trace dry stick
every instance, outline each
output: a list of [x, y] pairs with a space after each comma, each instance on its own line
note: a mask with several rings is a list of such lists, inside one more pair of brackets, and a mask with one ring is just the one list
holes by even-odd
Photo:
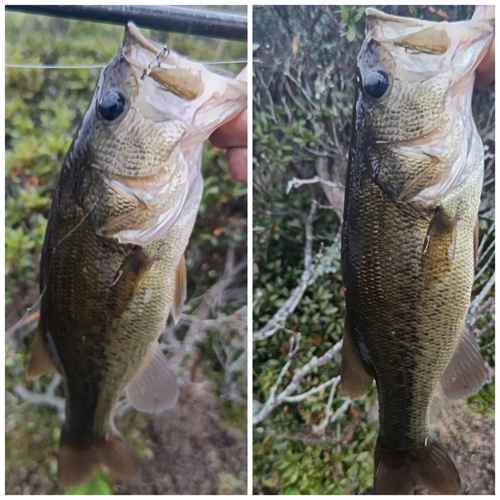
[[[484, 236], [479, 247], [477, 252], [478, 258], [478, 263], [481, 262], [484, 257], [495, 245], [495, 240], [491, 243], [489, 247], [484, 251], [484, 254], [482, 251], [483, 245], [484, 247], [485, 242], [492, 231], [488, 231]], [[490, 229], [494, 228], [494, 224], [490, 225]]]
[[341, 222], [343, 218], [343, 214], [345, 191], [345, 187], [340, 185], [333, 186], [330, 184], [335, 184], [328, 181], [330, 174], [328, 170], [328, 161], [324, 158], [316, 158], [315, 165], [316, 171], [321, 181], [321, 186], [325, 195], [338, 216]]
[[472, 302], [469, 310], [471, 313], [475, 313], [479, 306], [495, 283], [495, 274], [494, 272], [481, 291]]
[[340, 352], [342, 344], [342, 340], [338, 342], [323, 355], [319, 358], [313, 356], [310, 361], [295, 372], [289, 384], [280, 394], [276, 395], [277, 389], [281, 382], [291, 363], [291, 359], [288, 359], [280, 372], [276, 381], [271, 389], [270, 394], [266, 402], [254, 416], [253, 421], [254, 425], [259, 423], [263, 420], [277, 407], [286, 401], [295, 391], [298, 387], [301, 380], [316, 368], [325, 364], [330, 361]]
[[322, 421], [318, 426], [313, 426], [313, 432], [317, 433], [323, 431], [326, 427], [328, 425], [334, 422], [347, 410], [351, 403], [351, 399], [345, 399], [341, 406], [333, 413], [331, 410], [331, 406], [333, 399], [333, 394], [331, 391], [329, 400], [325, 417]]
[[286, 193], [288, 194], [292, 188], [296, 188], [302, 185], [320, 183], [330, 187], [340, 189], [341, 185], [321, 178], [318, 176], [308, 179], [299, 179], [295, 177], [287, 182]]
[[23, 400], [25, 404], [46, 405], [57, 409], [59, 418], [63, 420], [65, 411], [65, 399], [55, 395], [56, 390], [61, 381], [60, 375], [56, 374], [53, 378], [48, 387], [46, 392], [39, 394], [31, 392], [22, 384], [17, 384], [14, 388], [15, 393]]
[[[477, 273], [474, 279], [474, 282], [476, 282], [479, 278], [489, 267], [495, 255], [495, 252], [493, 251], [488, 259], [484, 265]], [[483, 255], [483, 256], [486, 255], [490, 248], [488, 248], [488, 249]]]
[[[475, 336], [476, 340], [477, 340], [481, 339], [484, 335], [495, 323], [495, 317], [493, 317]], [[481, 349], [483, 349], [493, 344], [491, 343], [486, 346], [481, 347]]]
[[285, 398], [284, 402], [289, 403], [295, 403], [300, 402], [311, 396], [316, 394], [332, 385], [333, 392], [338, 384], [340, 380], [340, 376], [336, 376], [318, 386], [314, 387], [307, 391], [298, 395], [292, 396]]
[[481, 291], [475, 298], [472, 302], [468, 310], [466, 318], [466, 323], [472, 332], [472, 330], [475, 325], [480, 317], [488, 312], [494, 305], [494, 297], [489, 299], [483, 303], [484, 300], [489, 292], [493, 286], [495, 282], [495, 274], [493, 273], [489, 280], [483, 287]]

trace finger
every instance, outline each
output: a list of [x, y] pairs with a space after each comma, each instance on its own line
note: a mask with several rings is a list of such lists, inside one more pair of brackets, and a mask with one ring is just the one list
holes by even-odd
[[232, 120], [218, 128], [210, 137], [210, 140], [215, 147], [222, 149], [237, 147], [247, 147], [247, 132], [248, 128], [247, 119], [247, 110], [245, 110]]
[[247, 164], [247, 148], [229, 148], [226, 154], [229, 170], [232, 176], [238, 181], [243, 183], [247, 183], [248, 179]]

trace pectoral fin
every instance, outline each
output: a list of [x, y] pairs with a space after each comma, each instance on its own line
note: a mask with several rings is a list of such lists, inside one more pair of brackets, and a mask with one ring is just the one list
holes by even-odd
[[153, 264], [157, 260], [156, 256], [151, 257], [147, 256], [141, 247], [136, 247], [125, 259], [120, 268], [115, 275], [113, 281], [110, 285], [108, 300], [108, 305], [112, 313], [116, 316], [121, 316], [131, 302], [134, 298], [141, 287]]
[[476, 223], [474, 231], [474, 267], [476, 267], [478, 263], [478, 256], [479, 236], [479, 216], [476, 221]]
[[27, 376], [31, 379], [40, 377], [42, 375], [52, 373], [57, 373], [57, 370], [50, 356], [44, 337], [42, 320], [40, 318], [36, 331], [29, 364], [27, 372]]
[[187, 285], [186, 268], [185, 257], [183, 254], [176, 269], [175, 277], [174, 290], [174, 294], [172, 306], [171, 311], [173, 319], [175, 324], [177, 324], [179, 320], [182, 313], [182, 309], [186, 298], [187, 292]]
[[140, 411], [149, 412], [156, 412], [166, 410], [174, 407], [177, 401], [178, 396], [177, 377], [170, 367], [169, 363], [162, 352], [158, 343], [154, 342], [149, 352], [138, 371], [129, 384], [126, 389], [127, 395], [132, 405]]
[[373, 384], [373, 377], [367, 373], [355, 344], [354, 334], [353, 330], [352, 321], [346, 316], [341, 354], [341, 373], [340, 386], [343, 393], [352, 399], [357, 399], [366, 394]]
[[483, 358], [474, 337], [463, 327], [461, 340], [448, 366], [442, 375], [440, 380], [445, 396], [450, 399], [460, 399], [475, 394], [490, 378], [490, 368]]
[[455, 251], [457, 218], [450, 218], [443, 210], [438, 208], [431, 222], [425, 239], [423, 251], [423, 270], [425, 283], [429, 284], [449, 272], [451, 263], [454, 257]]

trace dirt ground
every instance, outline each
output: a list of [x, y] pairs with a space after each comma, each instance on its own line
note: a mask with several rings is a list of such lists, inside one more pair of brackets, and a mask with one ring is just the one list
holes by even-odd
[[195, 495], [246, 494], [247, 472], [247, 435], [239, 435], [225, 428], [220, 418], [221, 405], [210, 392], [187, 386], [182, 392], [180, 399], [175, 409], [150, 421], [147, 431], [151, 440], [155, 443], [152, 449], [154, 456], [140, 463], [141, 477], [131, 485], [115, 485], [114, 494], [150, 495], [159, 494]]
[[461, 477], [463, 495], [495, 495], [495, 421], [480, 413], [472, 413], [467, 407], [465, 400], [452, 401], [436, 397], [434, 403], [431, 418], [432, 425], [456, 466]]

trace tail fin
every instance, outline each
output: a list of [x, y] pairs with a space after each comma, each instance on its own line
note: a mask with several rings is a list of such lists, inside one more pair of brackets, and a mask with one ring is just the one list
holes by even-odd
[[134, 456], [122, 438], [110, 432], [100, 441], [87, 446], [79, 447], [70, 442], [63, 427], [61, 434], [58, 463], [58, 480], [61, 487], [66, 488], [75, 487], [90, 480], [97, 466], [101, 463], [108, 467], [117, 478], [126, 481], [131, 481], [138, 476], [138, 469]]
[[384, 451], [378, 439], [375, 454], [375, 470], [374, 493], [390, 495], [397, 494], [413, 494], [417, 487], [427, 487], [440, 494], [459, 494], [461, 487], [461, 480], [453, 462], [437, 438], [429, 435], [423, 448], [410, 452], [394, 452]]

